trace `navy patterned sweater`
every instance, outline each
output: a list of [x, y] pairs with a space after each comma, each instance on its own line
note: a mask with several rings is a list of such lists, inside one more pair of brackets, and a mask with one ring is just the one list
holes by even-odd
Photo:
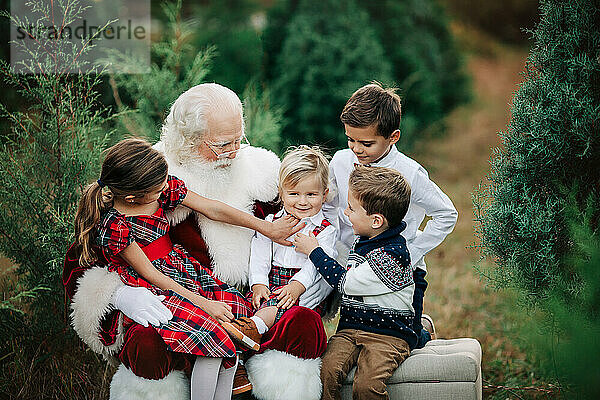
[[330, 257], [319, 247], [312, 251], [309, 257], [321, 275], [334, 289], [342, 294], [338, 331], [344, 329], [355, 329], [397, 337], [405, 340], [412, 349], [416, 345], [417, 337], [412, 328], [414, 313], [412, 305], [414, 290], [413, 272], [405, 239], [400, 234], [407, 225], [403, 222], [398, 226], [391, 228], [372, 238], [360, 237], [354, 243], [350, 251], [347, 269]]

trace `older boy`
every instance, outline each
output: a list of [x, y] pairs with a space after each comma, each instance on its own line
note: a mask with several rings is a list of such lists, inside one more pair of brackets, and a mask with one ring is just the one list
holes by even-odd
[[387, 168], [358, 166], [349, 176], [348, 206], [344, 212], [352, 224], [353, 231], [358, 237], [350, 251], [347, 270], [323, 251], [314, 238], [297, 233], [295, 243], [297, 250], [308, 255], [323, 278], [336, 290], [342, 294], [340, 318], [336, 334], [332, 336], [322, 360], [321, 379], [323, 383], [323, 399], [340, 399], [340, 391], [343, 381], [352, 367], [357, 366], [353, 386], [353, 399], [388, 399], [386, 381], [407, 357], [417, 341], [417, 336], [412, 328], [414, 313], [412, 305], [414, 289], [413, 274], [405, 239], [399, 234], [406, 228], [406, 223], [402, 221], [408, 209], [411, 188], [399, 172]]
[[[362, 87], [353, 94], [346, 104], [340, 117], [345, 129], [349, 149], [338, 151], [330, 163], [331, 190], [338, 194], [332, 201], [324, 205], [323, 212], [330, 221], [339, 223], [338, 237], [344, 247], [349, 248], [354, 240], [351, 222], [344, 213], [348, 191], [348, 178], [356, 164], [371, 166], [387, 167], [400, 172], [408, 182], [411, 188], [410, 204], [404, 220], [408, 226], [403, 232], [410, 254], [414, 271], [415, 291], [413, 305], [415, 311], [414, 328], [420, 338], [416, 348], [424, 346], [434, 332], [433, 323], [429, 318], [429, 332], [424, 330], [421, 322], [424, 293], [427, 287], [424, 255], [439, 245], [454, 228], [458, 214], [450, 199], [429, 177], [427, 171], [418, 163], [397, 150], [395, 143], [400, 139], [401, 101], [393, 89], [384, 89], [380, 84], [374, 83]], [[431, 218], [422, 231], [418, 230], [426, 215]]]

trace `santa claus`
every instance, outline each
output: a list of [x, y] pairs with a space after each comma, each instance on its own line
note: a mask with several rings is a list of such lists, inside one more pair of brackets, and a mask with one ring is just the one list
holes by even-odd
[[[67, 293], [72, 299], [72, 323], [77, 333], [92, 350], [103, 355], [109, 361], [121, 364], [111, 383], [111, 399], [189, 398], [189, 376], [193, 363], [188, 356], [168, 351], [162, 339], [150, 325], [169, 320], [170, 313], [162, 304], [159, 298], [144, 288], [125, 286], [117, 275], [100, 266], [86, 269], [78, 265], [73, 249], [67, 255], [63, 279]], [[277, 194], [278, 157], [267, 150], [250, 146], [244, 135], [242, 105], [236, 94], [221, 85], [212, 83], [195, 86], [184, 93], [175, 101], [162, 129], [161, 140], [155, 147], [164, 153], [169, 165], [169, 173], [183, 180], [190, 189], [204, 196], [219, 200], [260, 217], [275, 211]], [[257, 399], [319, 399], [322, 392], [319, 376], [320, 356], [326, 347], [326, 336], [320, 316], [311, 309], [294, 307], [262, 337], [261, 350], [245, 363], [253, 386], [252, 393]], [[200, 263], [210, 267], [218, 278], [239, 288], [247, 286], [250, 245], [254, 231], [213, 221], [180, 205], [169, 217], [171, 241], [182, 244]], [[136, 322], [127, 329], [123, 329], [123, 314]]]

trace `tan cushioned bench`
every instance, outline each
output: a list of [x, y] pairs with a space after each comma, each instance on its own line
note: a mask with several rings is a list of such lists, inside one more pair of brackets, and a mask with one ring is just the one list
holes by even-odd
[[[481, 347], [477, 339], [467, 338], [446, 340], [431, 340], [424, 348], [416, 350], [402, 363], [389, 380], [387, 384], [390, 399], [412, 399], [443, 400], [451, 399], [462, 400], [482, 400], [481, 353]], [[352, 400], [352, 385], [355, 368], [349, 374], [342, 388], [342, 400]]]

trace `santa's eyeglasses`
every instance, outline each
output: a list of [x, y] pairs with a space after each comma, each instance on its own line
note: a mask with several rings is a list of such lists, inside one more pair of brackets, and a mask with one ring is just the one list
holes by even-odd
[[215, 143], [208, 141], [203, 141], [207, 146], [215, 155], [217, 159], [226, 158], [251, 145], [250, 144], [246, 136], [242, 135], [241, 137], [233, 141], [227, 142]]

